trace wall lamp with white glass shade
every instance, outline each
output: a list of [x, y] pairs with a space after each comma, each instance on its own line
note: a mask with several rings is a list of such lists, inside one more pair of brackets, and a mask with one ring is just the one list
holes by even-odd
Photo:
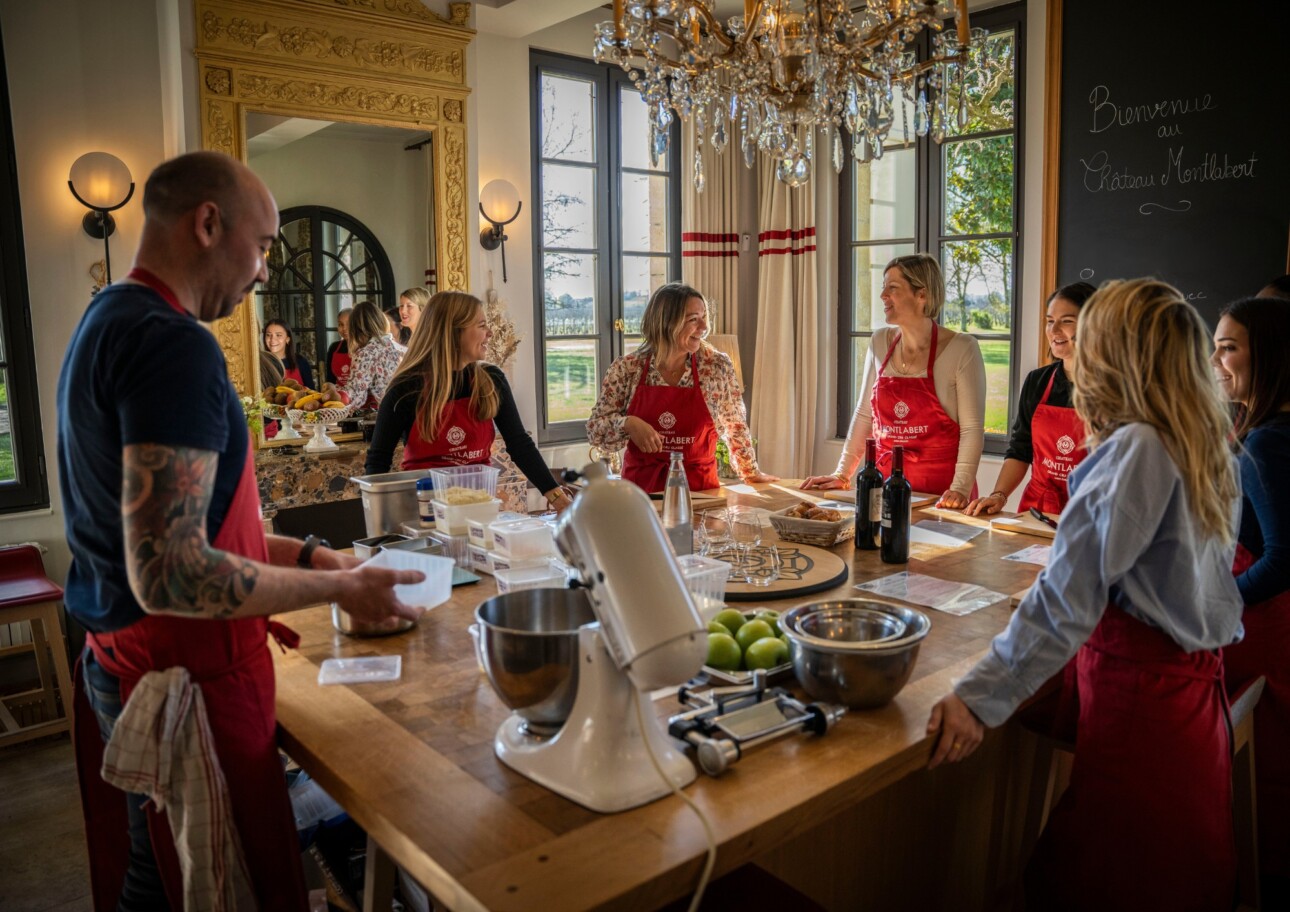
[[480, 214], [492, 226], [481, 229], [480, 241], [483, 248], [490, 251], [501, 248], [502, 256], [503, 282], [507, 281], [504, 245], [507, 236], [502, 229], [509, 224], [519, 217], [522, 206], [518, 191], [510, 182], [503, 179], [496, 179], [486, 184], [480, 194], [479, 207]]
[[109, 238], [117, 225], [109, 213], [122, 207], [132, 198], [135, 188], [129, 169], [119, 158], [104, 152], [90, 152], [79, 157], [73, 164], [69, 173], [68, 185], [74, 198], [90, 210], [83, 218], [82, 227], [89, 236], [104, 239], [106, 281], [111, 282]]

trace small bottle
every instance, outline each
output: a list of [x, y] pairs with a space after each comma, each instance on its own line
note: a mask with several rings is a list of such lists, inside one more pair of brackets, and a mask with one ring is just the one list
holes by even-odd
[[670, 454], [670, 463], [665, 485], [662, 515], [662, 522], [675, 553], [679, 556], [693, 553], [693, 529], [691, 497], [681, 452], [673, 450]]
[[876, 441], [872, 437], [867, 439], [863, 467], [855, 478], [856, 508], [855, 547], [862, 550], [876, 550], [879, 546], [879, 539], [882, 522], [882, 496], [884, 481], [881, 471], [876, 467]]
[[881, 542], [881, 560], [887, 563], [907, 563], [909, 559], [911, 514], [912, 510], [912, 489], [903, 474], [903, 446], [894, 446], [893, 451], [891, 475], [883, 486], [882, 497]]
[[430, 525], [434, 523], [433, 495], [433, 480], [427, 477], [416, 480], [416, 493], [418, 504], [418, 515], [422, 525]]

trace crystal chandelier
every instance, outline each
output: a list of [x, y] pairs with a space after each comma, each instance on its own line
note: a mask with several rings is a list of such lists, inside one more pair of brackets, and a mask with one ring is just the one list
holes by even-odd
[[[759, 151], [776, 160], [776, 178], [794, 188], [810, 180], [818, 133], [835, 170], [840, 173], [845, 162], [844, 130], [850, 135], [852, 156], [861, 163], [880, 158], [898, 114], [906, 142], [912, 133], [941, 141], [953, 118], [962, 128], [967, 122], [966, 62], [970, 51], [984, 46], [986, 31], [969, 26], [966, 0], [867, 0], [866, 8], [852, 13], [848, 0], [744, 0], [744, 14], [721, 23], [713, 13], [714, 0], [614, 0], [614, 19], [597, 25], [593, 57], [621, 65], [641, 92], [649, 110], [651, 160], [656, 164], [668, 149], [669, 126], [675, 116], [694, 121], [697, 143], [693, 165], [693, 183], [700, 193], [704, 187], [703, 148], [705, 140], [721, 155], [737, 126], [744, 163], [751, 168]], [[910, 46], [924, 28], [933, 32], [931, 55], [920, 62]], [[953, 13], [956, 28], [943, 31], [943, 19]]]

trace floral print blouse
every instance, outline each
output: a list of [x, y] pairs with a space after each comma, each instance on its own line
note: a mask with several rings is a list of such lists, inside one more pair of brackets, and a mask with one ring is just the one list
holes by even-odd
[[363, 408], [377, 408], [407, 349], [393, 340], [392, 334], [385, 334], [372, 340], [352, 355], [350, 371], [346, 383], [340, 388], [349, 395], [348, 411], [352, 413]]
[[[698, 351], [698, 371], [700, 388], [718, 434], [726, 443], [731, 455], [731, 463], [742, 479], [759, 473], [755, 452], [747, 423], [742, 387], [728, 356], [705, 344]], [[640, 381], [644, 357], [650, 357], [649, 373], [646, 382], [650, 385], [666, 385], [654, 358], [647, 353], [632, 353], [617, 359], [608, 370], [598, 399], [587, 423], [589, 443], [609, 451], [625, 448], [630, 438], [624, 429], [628, 406]], [[693, 374], [688, 365], [677, 386], [693, 388]]]

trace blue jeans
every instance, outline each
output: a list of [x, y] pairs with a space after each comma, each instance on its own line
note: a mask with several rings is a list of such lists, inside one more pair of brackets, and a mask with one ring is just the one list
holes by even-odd
[[[117, 908], [118, 912], [166, 912], [170, 909], [150, 839], [144, 806], [148, 796], [125, 792], [128, 820], [128, 834], [130, 842], [129, 863]], [[101, 736], [106, 745], [122, 710], [119, 680], [97, 663], [91, 650], [87, 647], [82, 655], [82, 664], [88, 700], [96, 715]]]

